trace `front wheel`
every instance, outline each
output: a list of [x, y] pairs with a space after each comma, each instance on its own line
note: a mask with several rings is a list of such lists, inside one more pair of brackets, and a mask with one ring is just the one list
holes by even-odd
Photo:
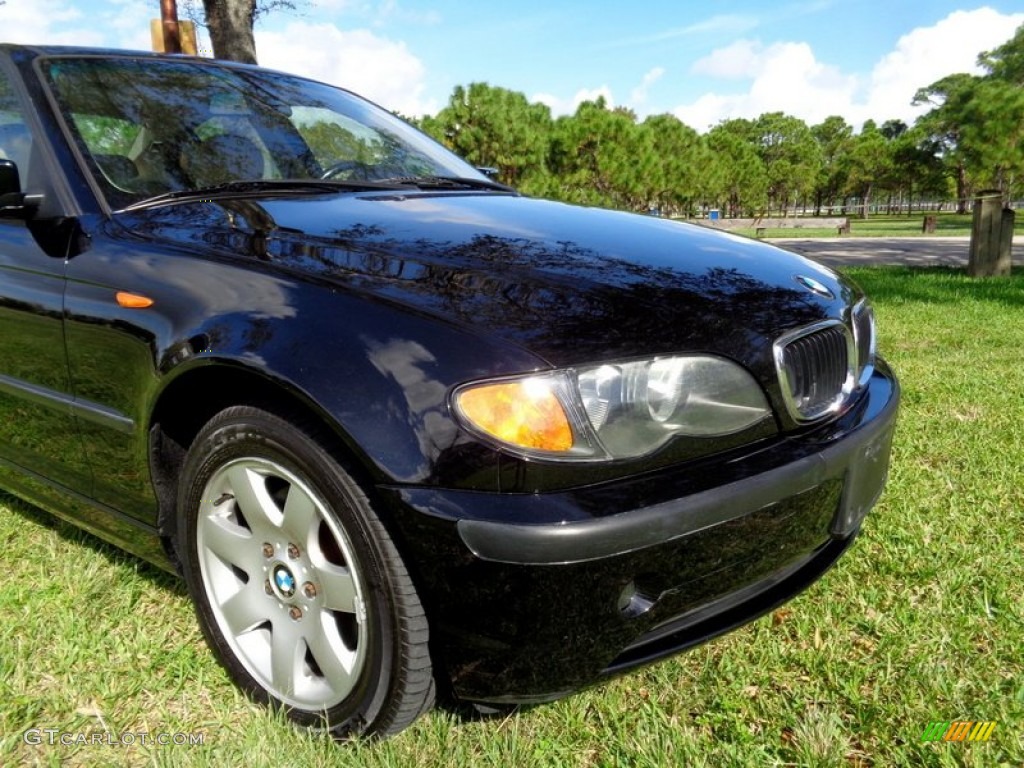
[[207, 641], [235, 682], [255, 700], [283, 708], [294, 721], [339, 735], [362, 733], [386, 735], [401, 730], [432, 705], [434, 689], [427, 643], [427, 623], [418, 596], [395, 545], [357, 482], [318, 442], [313, 431], [294, 426], [272, 414], [250, 407], [233, 407], [219, 413], [200, 431], [186, 457], [179, 489], [179, 543], [186, 581]]

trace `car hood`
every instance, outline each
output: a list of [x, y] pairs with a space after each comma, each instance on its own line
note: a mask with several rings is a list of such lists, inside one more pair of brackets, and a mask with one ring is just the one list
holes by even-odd
[[[390, 192], [208, 201], [168, 206], [130, 214], [147, 220], [128, 225], [134, 232], [147, 231], [157, 239], [178, 241], [306, 275], [518, 344], [555, 365], [685, 351], [708, 351], [750, 361], [786, 329], [841, 315], [857, 290], [830, 270], [803, 257], [757, 241], [670, 220], [494, 193], [394, 193]], [[805, 285], [815, 281], [832, 295], [823, 297]]]

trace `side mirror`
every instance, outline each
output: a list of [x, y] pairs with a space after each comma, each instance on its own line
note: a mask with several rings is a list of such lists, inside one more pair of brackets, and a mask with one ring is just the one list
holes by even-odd
[[7, 159], [0, 159], [0, 198], [6, 198], [6, 196], [15, 193], [20, 193], [21, 189], [19, 171], [16, 164], [12, 161]]
[[41, 196], [24, 194], [21, 190], [20, 174], [17, 166], [13, 161], [6, 159], [0, 159], [0, 217], [7, 218], [25, 217], [30, 209], [36, 207], [41, 200]]

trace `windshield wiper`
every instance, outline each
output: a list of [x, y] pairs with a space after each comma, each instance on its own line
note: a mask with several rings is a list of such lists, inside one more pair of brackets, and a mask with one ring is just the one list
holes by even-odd
[[267, 180], [245, 180], [231, 181], [203, 188], [169, 191], [141, 200], [119, 209], [123, 212], [138, 210], [178, 202], [193, 202], [211, 199], [242, 196], [261, 196], [299, 194], [323, 194], [329, 192], [360, 190], [398, 190], [406, 187], [393, 180], [374, 181], [320, 180], [316, 179], [271, 179]]
[[518, 191], [511, 187], [491, 180], [467, 177], [434, 175], [391, 177], [382, 180], [382, 183], [416, 187], [422, 189], [476, 189], [494, 191], [518, 195]]

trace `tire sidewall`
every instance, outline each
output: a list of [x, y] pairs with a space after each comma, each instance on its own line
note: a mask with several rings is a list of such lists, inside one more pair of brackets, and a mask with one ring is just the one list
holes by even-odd
[[[188, 454], [182, 470], [179, 489], [178, 538], [185, 578], [204, 635], [215, 655], [239, 686], [255, 701], [285, 712], [303, 726], [326, 729], [337, 735], [370, 730], [385, 704], [391, 687], [396, 653], [395, 631], [398, 624], [391, 587], [386, 576], [386, 562], [373, 535], [368, 502], [348, 473], [312, 439], [275, 417], [249, 408], [244, 415], [222, 412], [201, 431]], [[278, 700], [251, 675], [227, 642], [212, 610], [203, 579], [197, 542], [198, 515], [205, 486], [218, 468], [229, 462], [249, 457], [270, 459], [296, 475], [312, 490], [351, 544], [363, 587], [368, 647], [365, 662], [352, 691], [341, 702], [327, 710], [313, 711], [295, 707]]]

